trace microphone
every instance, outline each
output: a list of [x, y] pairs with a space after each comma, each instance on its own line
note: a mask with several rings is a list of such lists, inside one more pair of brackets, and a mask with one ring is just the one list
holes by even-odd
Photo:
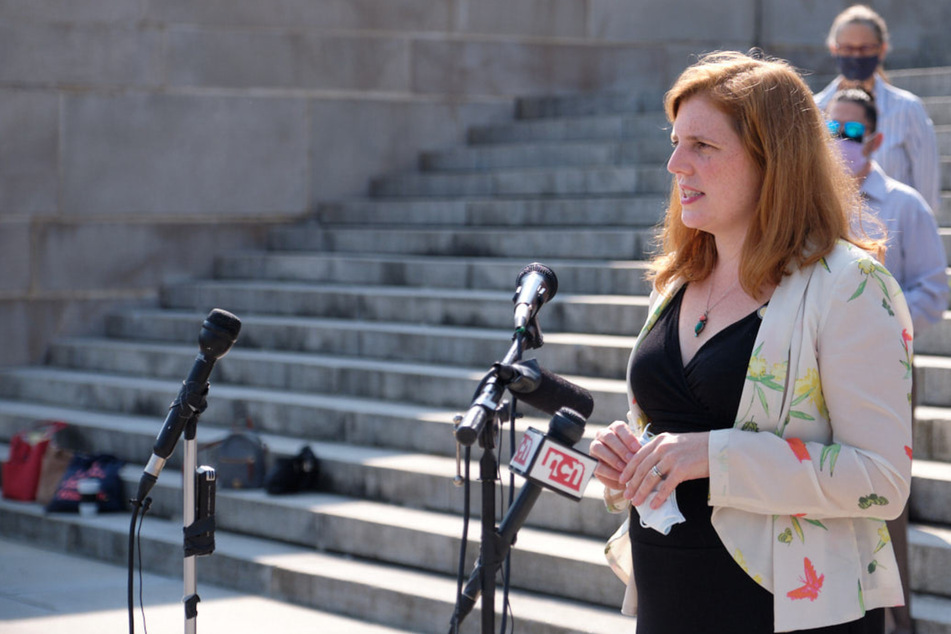
[[[472, 609], [481, 594], [483, 575], [494, 575], [508, 554], [517, 532], [521, 527], [544, 488], [548, 488], [576, 499], [580, 499], [585, 486], [592, 476], [597, 462], [588, 456], [571, 448], [583, 435], [586, 419], [572, 409], [562, 407], [558, 410], [550, 421], [547, 435], [530, 428], [526, 434], [512, 462], [511, 468], [526, 477], [526, 482], [497, 529], [496, 550], [488, 553], [483, 551], [460, 596], [450, 629], [451, 634], [454, 625], [458, 625]], [[564, 483], [571, 492], [564, 490]], [[526, 467], [524, 473], [519, 467]]]
[[525, 267], [520, 273], [517, 279], [517, 287], [512, 300], [515, 304], [514, 319], [514, 326], [516, 330], [525, 329], [543, 304], [555, 296], [558, 286], [557, 278], [551, 268], [536, 262]]
[[237, 339], [241, 326], [240, 320], [229, 312], [215, 308], [204, 321], [199, 336], [199, 353], [190, 372], [176, 398], [171, 404], [164, 423], [153, 446], [153, 453], [144, 470], [134, 501], [141, 504], [154, 485], [167, 460], [172, 453], [189, 420], [201, 414], [206, 406], [205, 397], [208, 391], [208, 379], [216, 361], [228, 352]]
[[594, 405], [594, 399], [589, 391], [539, 366], [536, 358], [511, 364], [499, 366], [499, 374], [502, 381], [507, 384], [508, 389], [521, 401], [549, 415], [554, 415], [561, 407], [566, 407], [581, 415], [585, 420], [591, 416]]
[[497, 363], [493, 366], [497, 378], [487, 382], [454, 432], [457, 442], [469, 447], [475, 442], [487, 416], [499, 406], [502, 390], [506, 388], [520, 400], [546, 414], [553, 415], [562, 407], [573, 410], [585, 419], [591, 415], [595, 402], [589, 391], [539, 366], [536, 358], [509, 364]]

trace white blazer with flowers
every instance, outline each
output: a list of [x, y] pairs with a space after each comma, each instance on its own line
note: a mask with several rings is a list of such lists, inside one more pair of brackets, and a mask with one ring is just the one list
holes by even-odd
[[[903, 604], [903, 593], [885, 520], [898, 517], [907, 499], [911, 477], [911, 428], [912, 328], [907, 306], [892, 275], [863, 250], [841, 241], [823, 261], [785, 276], [767, 305], [753, 349], [734, 428], [710, 432], [709, 452], [712, 523], [727, 550], [750, 576], [774, 595], [775, 629], [780, 632], [817, 627], [859, 619], [867, 609]], [[605, 547], [608, 562], [628, 587], [622, 610], [631, 615], [636, 607], [627, 521]], [[652, 295], [649, 317], [637, 342], [648, 332], [680, 285]], [[605, 499], [611, 512], [626, 512], [629, 507], [619, 491], [606, 490]], [[627, 422], [640, 429], [649, 422], [628, 390], [632, 405]]]

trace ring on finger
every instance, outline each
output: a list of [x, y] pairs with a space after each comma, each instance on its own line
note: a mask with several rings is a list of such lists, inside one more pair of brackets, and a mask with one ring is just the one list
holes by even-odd
[[660, 479], [664, 479], [664, 474], [660, 471], [657, 464], [656, 464], [651, 468], [650, 473]]

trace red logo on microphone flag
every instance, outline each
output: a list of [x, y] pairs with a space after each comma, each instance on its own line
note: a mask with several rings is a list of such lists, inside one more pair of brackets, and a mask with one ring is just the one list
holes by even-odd
[[530, 426], [526, 431], [509, 465], [510, 469], [521, 476], [539, 485], [576, 500], [581, 500], [587, 484], [592, 477], [597, 461], [586, 454], [556, 441]]
[[533, 435], [526, 433], [523, 437], [515, 456], [511, 459], [511, 464], [518, 467], [524, 472], [528, 469], [533, 453], [535, 442]]
[[560, 450], [556, 446], [549, 445], [541, 464], [549, 469], [549, 481], [554, 484], [558, 484], [575, 492], [581, 492], [581, 485], [584, 480], [585, 468], [583, 464], [572, 456]]

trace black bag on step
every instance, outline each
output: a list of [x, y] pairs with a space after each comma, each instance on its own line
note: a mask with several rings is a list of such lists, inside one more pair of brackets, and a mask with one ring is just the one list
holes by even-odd
[[265, 486], [268, 494], [284, 494], [317, 490], [320, 467], [319, 459], [306, 444], [295, 457], [287, 458], [278, 458], [266, 477]]

